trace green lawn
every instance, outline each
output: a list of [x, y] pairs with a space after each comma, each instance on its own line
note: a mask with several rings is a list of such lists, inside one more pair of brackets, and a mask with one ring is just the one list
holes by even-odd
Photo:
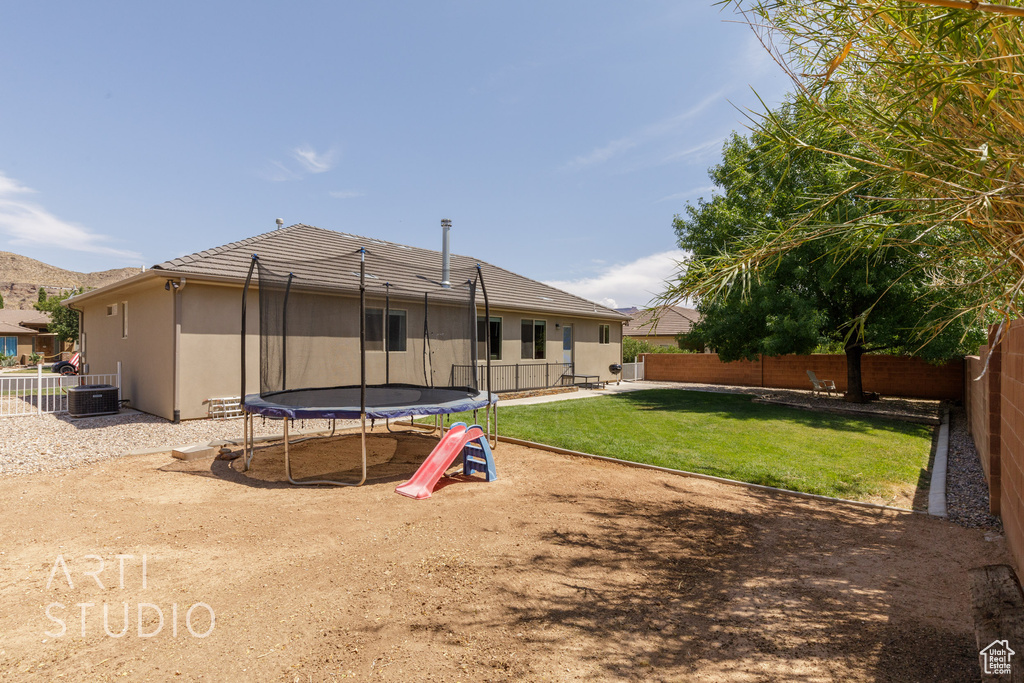
[[[0, 391], [0, 396], [13, 397], [29, 397], [38, 395], [39, 393], [35, 386], [27, 388], [23, 387], [19, 389], [13, 389], [5, 391]], [[46, 396], [60, 395], [66, 393], [67, 387], [51, 387], [43, 389], [42, 394]]]
[[[499, 409], [499, 434], [574, 450], [804, 492], [858, 500], [891, 500], [901, 491], [912, 494], [929, 462], [932, 433], [930, 426], [887, 420], [842, 416], [755, 403], [746, 395], [668, 390], [651, 390], [591, 398]], [[472, 414], [461, 414], [452, 420], [472, 421]]]

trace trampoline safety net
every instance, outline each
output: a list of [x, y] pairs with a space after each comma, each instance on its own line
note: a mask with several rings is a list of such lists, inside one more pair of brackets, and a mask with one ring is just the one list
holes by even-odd
[[[405, 275], [397, 287], [383, 274], [407, 269], [393, 261], [382, 264], [372, 252], [354, 253], [302, 264], [283, 264], [256, 258], [258, 282], [260, 335], [260, 397], [297, 390], [353, 386], [451, 388], [462, 388], [474, 392], [481, 390], [479, 373], [465, 370], [477, 366], [477, 305], [483, 306], [477, 272], [453, 274], [449, 289], [425, 279], [421, 288], [411, 285], [418, 279]], [[365, 277], [360, 277], [361, 259], [365, 258]], [[364, 295], [360, 297], [359, 282], [363, 280]], [[361, 336], [365, 345], [365, 354], [360, 351]]]

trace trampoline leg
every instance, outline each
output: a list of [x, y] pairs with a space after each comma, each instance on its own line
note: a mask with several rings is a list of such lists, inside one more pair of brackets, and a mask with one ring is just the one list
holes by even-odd
[[366, 435], [365, 412], [361, 416], [361, 424], [362, 428], [361, 441], [362, 475], [360, 480], [356, 483], [324, 479], [320, 480], [313, 480], [299, 481], [293, 478], [290, 465], [289, 430], [288, 425], [289, 421], [286, 417], [284, 421], [284, 455], [286, 474], [289, 483], [296, 485], [323, 485], [346, 486], [360, 486], [366, 481], [367, 473], [366, 440]]
[[244, 420], [243, 451], [244, 467], [244, 471], [249, 471], [254, 452], [253, 425], [253, 414], [247, 413]]
[[496, 449], [498, 442], [497, 436], [498, 434], [498, 421], [497, 412], [498, 414], [497, 404], [494, 404], [493, 408], [494, 418], [493, 443], [492, 441], [491, 445], [492, 450]]

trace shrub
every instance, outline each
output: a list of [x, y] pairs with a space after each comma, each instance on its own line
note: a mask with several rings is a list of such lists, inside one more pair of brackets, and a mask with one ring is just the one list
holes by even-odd
[[657, 346], [645, 340], [628, 337], [624, 337], [622, 346], [623, 362], [631, 363], [636, 361], [637, 355], [645, 353], [683, 353], [684, 351], [676, 347], [669, 347]]

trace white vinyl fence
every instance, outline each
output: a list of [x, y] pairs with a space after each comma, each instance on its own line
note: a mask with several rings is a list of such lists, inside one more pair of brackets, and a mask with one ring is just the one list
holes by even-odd
[[627, 363], [622, 363], [622, 379], [625, 381], [635, 381], [644, 379], [644, 362]]
[[121, 399], [121, 363], [118, 361], [116, 373], [110, 374], [70, 375], [66, 376], [44, 372], [42, 365], [38, 365], [34, 375], [22, 374], [0, 374], [0, 418], [5, 417], [33, 415], [41, 415], [45, 413], [65, 413], [68, 409], [67, 389], [82, 385], [108, 384], [118, 388], [118, 398]]

